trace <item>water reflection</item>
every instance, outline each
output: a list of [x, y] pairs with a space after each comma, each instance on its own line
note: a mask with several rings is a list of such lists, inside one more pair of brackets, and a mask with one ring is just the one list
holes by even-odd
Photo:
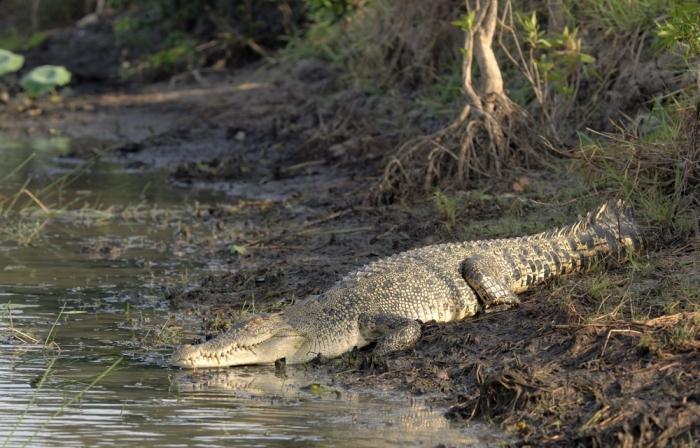
[[323, 399], [351, 399], [349, 392], [344, 393], [330, 384], [330, 380], [321, 376], [320, 372], [310, 372], [306, 369], [292, 366], [282, 370], [269, 366], [248, 366], [240, 368], [230, 368], [214, 370], [183, 370], [178, 372], [173, 379], [173, 385], [181, 395], [195, 396], [199, 394], [205, 396], [218, 393], [232, 397], [261, 398], [310, 399], [314, 398]]

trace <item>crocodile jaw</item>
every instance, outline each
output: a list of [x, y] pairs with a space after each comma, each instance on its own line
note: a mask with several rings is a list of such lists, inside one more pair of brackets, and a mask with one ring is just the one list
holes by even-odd
[[298, 356], [307, 339], [289, 325], [281, 314], [271, 316], [256, 316], [235, 326], [227, 332], [214, 339], [198, 345], [183, 345], [173, 354], [170, 363], [175, 366], [186, 368], [212, 368], [254, 364], [268, 364], [284, 358], [291, 363], [306, 361]]

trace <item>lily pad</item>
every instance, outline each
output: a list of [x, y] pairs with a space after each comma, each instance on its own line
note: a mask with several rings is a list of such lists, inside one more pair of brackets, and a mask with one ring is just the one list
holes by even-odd
[[63, 86], [69, 83], [71, 79], [71, 73], [66, 68], [62, 66], [45, 65], [37, 67], [23, 77], [20, 83], [23, 89], [31, 95], [40, 95], [50, 91], [56, 87]]
[[18, 71], [24, 64], [24, 57], [7, 50], [0, 49], [0, 76]]

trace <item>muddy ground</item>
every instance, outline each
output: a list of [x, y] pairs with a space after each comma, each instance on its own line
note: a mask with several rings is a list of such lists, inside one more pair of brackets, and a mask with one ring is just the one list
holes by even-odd
[[[172, 83], [102, 89], [101, 93], [78, 93], [59, 102], [11, 103], [0, 112], [0, 133], [16, 136], [58, 134], [75, 139], [70, 156], [85, 157], [94, 153], [121, 160], [147, 174], [152, 169], [168, 169], [171, 182], [183, 188], [211, 188], [230, 192], [231, 202], [200, 207], [193, 219], [229, 233], [226, 239], [201, 242], [209, 245], [208, 256], [225, 262], [228, 272], [194, 281], [187, 289], [169, 287], [166, 296], [178, 313], [202, 318], [202, 339], [230, 326], [237, 317], [252, 311], [280, 309], [297, 299], [323, 290], [349, 271], [379, 257], [428, 244], [471, 238], [516, 236], [560, 225], [605, 199], [611, 191], [591, 191], [565, 160], [546, 169], [516, 172], [474, 185], [475, 189], [385, 206], [370, 205], [366, 198], [393, 147], [407, 137], [437, 128], [441, 122], [400, 96], [373, 96], [337, 85], [338, 73], [321, 61], [307, 61], [252, 66], [231, 75], [193, 80], [185, 76]], [[612, 267], [610, 273], [567, 277], [524, 297], [522, 306], [447, 325], [425, 324], [422, 338], [416, 348], [376, 360], [367, 349], [319, 364], [345, 384], [404, 390], [429, 397], [437, 405], [449, 407], [453, 419], [481, 418], [507, 429], [524, 445], [600, 445], [642, 446], [691, 445], [700, 432], [699, 340], [696, 334], [677, 334], [680, 328], [694, 329], [699, 315], [686, 307], [654, 309], [628, 320], [606, 318], [606, 302], [632, 307], [634, 301], [614, 300], [623, 296], [663, 295], [664, 281], [688, 282], [690, 294], [699, 289], [698, 237], [654, 250], [632, 266]]]

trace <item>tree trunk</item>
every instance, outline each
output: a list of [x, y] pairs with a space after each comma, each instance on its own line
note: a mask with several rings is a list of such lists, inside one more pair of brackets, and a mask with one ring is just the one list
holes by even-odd
[[482, 74], [482, 94], [487, 97], [496, 96], [504, 97], [505, 95], [502, 76], [492, 45], [496, 27], [498, 15], [498, 0], [487, 0], [488, 3], [482, 7], [485, 11], [483, 23], [474, 30], [474, 54]]
[[[475, 20], [472, 28], [465, 31], [465, 41], [463, 55], [463, 87], [467, 96], [467, 107], [460, 118], [465, 120], [473, 108], [478, 113], [484, 112], [482, 99], [487, 99], [495, 96], [503, 98], [505, 95], [502, 76], [492, 45], [498, 17], [498, 0], [486, 0], [486, 4], [482, 6], [479, 0], [477, 0], [474, 9], [470, 4], [469, 0], [465, 0], [467, 12], [474, 12]], [[482, 80], [481, 92], [477, 93], [473, 85], [472, 76], [474, 57], [480, 69]]]
[[[431, 135], [410, 140], [399, 147], [395, 158], [386, 166], [383, 179], [371, 193], [370, 200], [382, 202], [390, 201], [422, 185], [423, 192], [436, 188], [467, 188], [474, 175], [485, 176], [501, 176], [503, 166], [512, 165], [529, 160], [531, 153], [526, 131], [527, 115], [506, 96], [502, 74], [492, 46], [498, 23], [498, 0], [465, 0], [467, 19], [463, 52], [462, 78], [466, 101], [461, 113], [451, 124]], [[480, 80], [478, 89], [473, 82], [474, 60], [478, 65]]]

